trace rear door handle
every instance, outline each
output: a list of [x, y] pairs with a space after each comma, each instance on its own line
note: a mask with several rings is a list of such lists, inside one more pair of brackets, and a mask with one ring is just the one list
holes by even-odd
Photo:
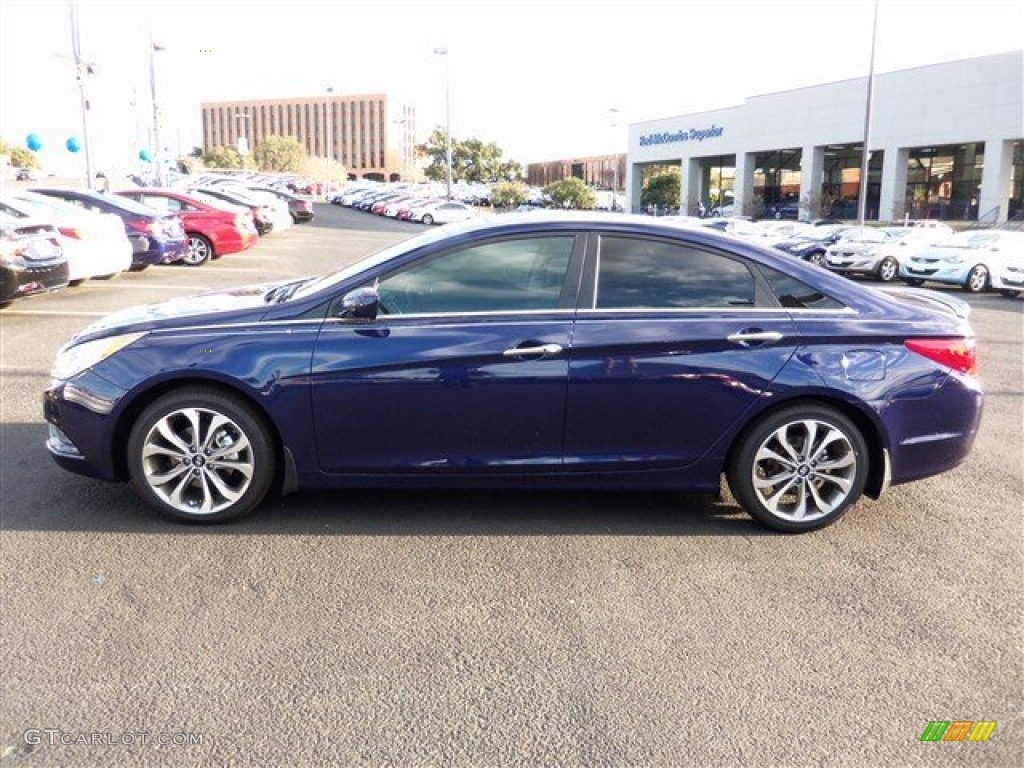
[[728, 341], [747, 347], [777, 342], [783, 338], [783, 334], [775, 331], [765, 331], [755, 328], [739, 330], [727, 337]]
[[563, 348], [560, 344], [550, 343], [532, 347], [519, 347], [507, 349], [503, 352], [503, 357], [524, 357], [528, 356], [543, 357], [548, 357], [556, 355], [562, 352]]

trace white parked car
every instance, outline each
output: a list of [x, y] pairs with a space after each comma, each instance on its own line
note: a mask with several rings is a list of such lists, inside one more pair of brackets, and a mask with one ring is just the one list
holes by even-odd
[[1014, 294], [1022, 289], [1019, 270], [1024, 264], [1024, 232], [997, 230], [975, 230], [960, 233], [925, 248], [901, 266], [900, 276], [910, 285], [922, 285], [926, 280], [962, 286], [968, 292], [979, 292], [991, 288]]
[[789, 239], [802, 236], [814, 228], [811, 224], [804, 222], [784, 220], [763, 220], [756, 223], [760, 230], [759, 235], [754, 238], [758, 243], [771, 246]]
[[89, 278], [109, 278], [130, 269], [132, 262], [132, 245], [126, 234], [123, 220], [116, 215], [94, 212], [54, 198], [23, 190], [12, 190], [0, 199], [0, 209], [17, 218], [28, 218], [51, 223], [56, 228], [60, 245], [68, 262], [68, 281], [73, 284]]
[[463, 221], [475, 217], [475, 210], [467, 205], [453, 201], [443, 201], [415, 209], [412, 214], [411, 219], [426, 224], [444, 224]]
[[261, 205], [268, 207], [274, 233], [281, 232], [292, 227], [294, 222], [289, 211], [287, 202], [273, 193], [254, 189], [245, 186], [228, 184], [221, 184], [216, 186], [230, 192], [237, 192], [255, 201]]

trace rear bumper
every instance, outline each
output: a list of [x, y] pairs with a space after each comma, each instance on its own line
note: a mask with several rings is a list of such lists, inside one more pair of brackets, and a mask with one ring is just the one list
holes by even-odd
[[66, 260], [55, 264], [47, 264], [36, 266], [20, 267], [8, 264], [0, 265], [0, 303], [22, 297], [50, 291], [66, 286], [69, 279], [69, 268]]

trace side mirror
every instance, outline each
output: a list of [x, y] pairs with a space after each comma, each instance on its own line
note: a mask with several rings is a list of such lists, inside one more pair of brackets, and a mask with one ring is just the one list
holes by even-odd
[[354, 290], [345, 295], [342, 300], [341, 307], [337, 314], [341, 318], [372, 320], [377, 318], [379, 312], [380, 300], [377, 289], [372, 287], [363, 287]]

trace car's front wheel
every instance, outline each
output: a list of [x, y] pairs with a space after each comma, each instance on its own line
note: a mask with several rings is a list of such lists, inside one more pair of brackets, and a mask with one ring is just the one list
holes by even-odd
[[904, 282], [911, 287], [918, 287], [922, 286], [926, 281], [922, 279], [912, 278], [904, 278]]
[[885, 257], [878, 267], [877, 272], [878, 279], [883, 282], [892, 282], [898, 276], [899, 268], [898, 262], [893, 257]]
[[815, 251], [808, 255], [807, 258], [808, 261], [813, 264], [824, 267], [825, 261], [825, 251]]
[[1001, 289], [1000, 292], [1003, 296], [1010, 298], [1016, 298], [1021, 294], [1021, 290], [1011, 289]]
[[988, 287], [989, 275], [988, 270], [984, 265], [978, 264], [973, 267], [968, 274], [963, 286], [964, 290], [973, 293], [977, 293], [983, 291]]
[[434, 224], [434, 218], [429, 214], [425, 214], [421, 220], [423, 224], [430, 225]]
[[163, 515], [183, 522], [222, 522], [248, 514], [260, 503], [270, 488], [274, 475], [274, 452], [271, 434], [258, 414], [240, 399], [210, 388], [191, 387], [163, 395], [144, 410], [132, 427], [127, 446], [127, 462], [132, 483], [138, 492]]
[[863, 436], [855, 424], [840, 412], [826, 406], [803, 405], [783, 409], [759, 421], [742, 436], [727, 467], [727, 478], [733, 494], [747, 513], [768, 527], [785, 532], [802, 532], [824, 527], [838, 520], [863, 492], [868, 471], [868, 448]]

